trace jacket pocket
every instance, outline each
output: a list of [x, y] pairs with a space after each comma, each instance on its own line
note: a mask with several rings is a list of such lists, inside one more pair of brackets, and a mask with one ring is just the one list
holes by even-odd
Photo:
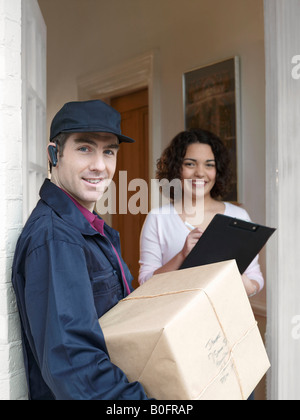
[[119, 302], [123, 297], [123, 288], [118, 276], [117, 272], [111, 269], [107, 270], [93, 273], [91, 280], [92, 287], [94, 298], [95, 306], [97, 311], [98, 317], [100, 317]]
[[93, 273], [92, 276], [91, 282], [94, 295], [104, 295], [114, 290], [120, 288], [121, 290], [121, 285], [116, 271], [111, 269], [106, 269], [108, 270]]

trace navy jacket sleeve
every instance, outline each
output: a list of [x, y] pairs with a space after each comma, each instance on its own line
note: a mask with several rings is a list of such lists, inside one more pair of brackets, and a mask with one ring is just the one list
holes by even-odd
[[129, 383], [124, 373], [109, 360], [103, 334], [99, 324], [94, 304], [92, 289], [86, 266], [86, 259], [84, 251], [80, 245], [52, 239], [34, 250], [27, 256], [25, 270], [26, 275], [25, 296], [25, 302], [27, 316], [35, 348], [35, 354], [44, 379], [50, 389], [58, 400], [78, 400], [82, 399], [95, 400], [137, 400], [148, 399], [142, 387], [138, 382]]

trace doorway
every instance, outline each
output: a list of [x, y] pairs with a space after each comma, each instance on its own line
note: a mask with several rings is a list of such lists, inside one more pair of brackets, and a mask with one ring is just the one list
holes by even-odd
[[[137, 179], [141, 179], [146, 181], [147, 185], [150, 185], [149, 174], [149, 117], [148, 88], [111, 99], [111, 106], [120, 112], [122, 121], [121, 125], [122, 133], [136, 140], [135, 144], [122, 143], [118, 156], [118, 162], [116, 171], [115, 180], [117, 191], [116, 197], [117, 201], [116, 206], [117, 212], [112, 217], [112, 227], [120, 233], [121, 242], [122, 256], [129, 268], [134, 278], [133, 285], [134, 288], [138, 287], [139, 261], [139, 248], [140, 234], [147, 214], [133, 214], [129, 211], [128, 206], [124, 209], [124, 202], [120, 203], [120, 194], [127, 197], [126, 204], [137, 191], [128, 191], [128, 187], [131, 181]], [[123, 190], [126, 182], [127, 191], [119, 191], [119, 185]], [[119, 212], [120, 206], [126, 211]]]

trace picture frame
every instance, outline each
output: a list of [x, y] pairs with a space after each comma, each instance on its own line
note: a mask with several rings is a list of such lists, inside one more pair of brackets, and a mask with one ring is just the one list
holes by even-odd
[[236, 56], [231, 58], [201, 67], [184, 73], [183, 78], [183, 89], [185, 130], [194, 129], [202, 129], [210, 131], [222, 139], [229, 151], [232, 168], [233, 178], [231, 191], [226, 197], [222, 197], [223, 200], [238, 204], [242, 204], [243, 200], [242, 181], [242, 149], [241, 126], [240, 71], [240, 58]]

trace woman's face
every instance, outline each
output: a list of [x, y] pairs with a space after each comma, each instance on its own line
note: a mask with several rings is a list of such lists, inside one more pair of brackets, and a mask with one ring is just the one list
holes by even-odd
[[216, 183], [216, 178], [217, 174], [215, 157], [211, 148], [209, 145], [200, 143], [195, 143], [188, 146], [183, 162], [181, 175], [182, 177], [182, 181], [187, 180], [191, 180], [192, 185], [193, 197], [197, 195], [197, 187], [203, 188], [203, 182], [204, 184], [204, 196], [210, 195], [211, 191]]

